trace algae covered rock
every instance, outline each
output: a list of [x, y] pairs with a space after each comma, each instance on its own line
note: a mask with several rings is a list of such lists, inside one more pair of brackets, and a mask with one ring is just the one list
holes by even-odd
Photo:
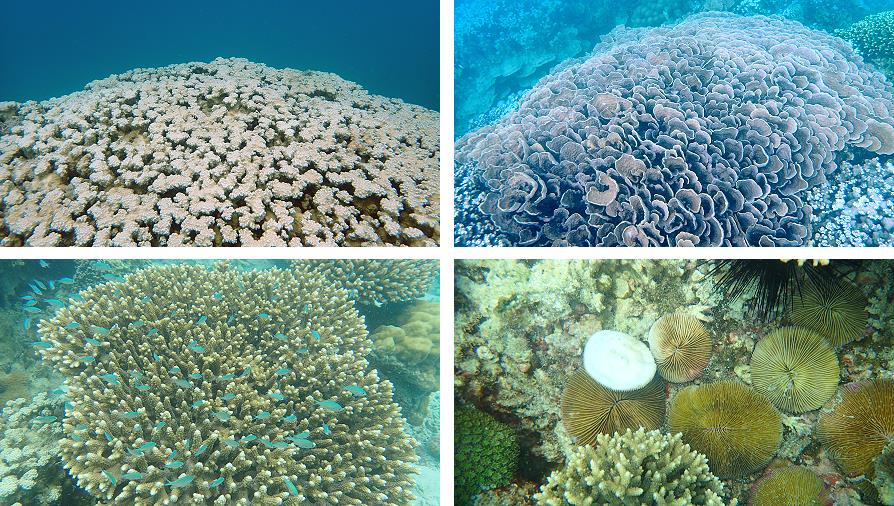
[[457, 506], [467, 506], [473, 504], [474, 496], [483, 490], [493, 489], [507, 485], [517, 469], [520, 448], [515, 431], [509, 426], [500, 422], [488, 414], [469, 407], [460, 407], [454, 411], [454, 435], [455, 454], [454, 501]]
[[723, 484], [709, 470], [707, 458], [683, 443], [680, 434], [669, 435], [640, 428], [634, 432], [629, 429], [624, 434], [598, 435], [594, 446], [584, 446], [577, 449], [563, 469], [554, 472], [535, 499], [538, 504], [551, 506], [568, 505], [615, 505], [620, 506], [632, 504], [695, 505], [726, 505], [722, 498]]

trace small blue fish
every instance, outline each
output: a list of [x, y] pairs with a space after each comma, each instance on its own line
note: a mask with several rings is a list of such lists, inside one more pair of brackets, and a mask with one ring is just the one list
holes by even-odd
[[311, 432], [306, 430], [292, 437], [294, 438], [298, 438], [305, 439], [309, 438]]
[[46, 290], [47, 288], [47, 286], [39, 280], [35, 279], [34, 282], [41, 288], [39, 289]]
[[153, 352], [152, 357], [153, 355], [153, 360], [157, 362], [158, 361], [160, 361], [161, 357], [155, 352]]
[[154, 427], [153, 429], [155, 430], [159, 430], [163, 428], [167, 425], [166, 422], [165, 422], [161, 421], [163, 422], [158, 422]]
[[122, 479], [133, 480], [138, 480], [142, 479], [142, 474], [139, 472], [130, 472], [122, 475]]
[[192, 405], [193, 408], [198, 408], [205, 404], [205, 401], [200, 399], [193, 402]]
[[259, 319], [270, 319], [271, 317], [269, 314], [265, 313], [260, 313], [258, 316]]
[[120, 385], [120, 382], [118, 378], [117, 374], [111, 373], [107, 374], [104, 374], [98, 377], [113, 385]]
[[230, 315], [229, 315], [227, 320], [227, 324], [231, 324], [234, 320], [235, 322], [235, 316], [236, 315], [232, 314]]
[[177, 374], [181, 372], [181, 368], [180, 370], [179, 366], [174, 366], [170, 368], [169, 367], [168, 372], [171, 374]]
[[312, 331], [311, 332], [311, 336], [317, 341], [321, 340], [321, 335], [318, 331], [314, 330]]
[[81, 325], [77, 322], [71, 322], [65, 326], [65, 329], [70, 329], [68, 330], [79, 328], [80, 326]]
[[139, 416], [139, 413], [134, 411], [128, 411], [130, 412], [125, 412], [120, 415], [123, 418], [131, 419]]
[[54, 290], [55, 288], [55, 281], [51, 280], [49, 280], [48, 283], [50, 290]]
[[130, 327], [142, 327], [146, 324], [141, 320], [137, 320], [130, 323], [129, 324]]
[[316, 444], [308, 439], [293, 437], [291, 439], [295, 445], [302, 449], [311, 449], [316, 447]]
[[279, 441], [275, 442], [271, 442], [265, 446], [269, 448], [277, 449], [281, 449], [288, 448], [290, 445], [287, 443], [282, 441]]
[[111, 483], [114, 488], [117, 484], [117, 478], [108, 471], [103, 469], [102, 473]]
[[291, 372], [290, 369], [286, 368], [281, 368], [274, 372], [278, 376], [283, 376], [288, 374]]
[[39, 266], [42, 268], [48, 268], [49, 266], [49, 264], [44, 260], [38, 260]]
[[281, 341], [286, 342], [288, 341], [288, 337], [285, 334], [281, 333], [277, 333], [273, 336], [277, 339]]
[[367, 391], [361, 387], [356, 385], [344, 386], [344, 390], [348, 391], [352, 395], [356, 397], [362, 397], [367, 395]]
[[192, 383], [190, 381], [183, 379], [176, 379], [172, 381], [177, 385], [183, 388], [187, 388], [192, 387]]
[[25, 302], [26, 303], [22, 306], [25, 307], [34, 306], [38, 304], [38, 301], [34, 299], [32, 299]]
[[304, 313], [308, 313], [310, 311], [311, 307], [309, 303], [305, 303], [302, 309], [303, 314]]
[[275, 400], [280, 401], [285, 400], [285, 396], [281, 393], [279, 393], [273, 392], [275, 393], [270, 393], [269, 396]]
[[110, 333], [110, 329], [107, 328], [94, 325], [91, 325], [91, 330], [95, 333], [101, 334], [105, 335]]
[[23, 325], [25, 330], [29, 330], [31, 325], [31, 318], [26, 318], [25, 320], [24, 318]]
[[331, 434], [331, 430], [329, 425], [327, 423], [323, 423], [322, 426], [324, 433], [324, 434], [329, 435]]
[[169, 312], [171, 316], [176, 316], [179, 310], [175, 309]]
[[195, 456], [199, 456], [203, 454], [208, 448], [208, 444], [202, 444], [196, 450], [193, 454]]
[[153, 442], [147, 442], [140, 446], [139, 448], [144, 451], [154, 449], [157, 445], [157, 443]]
[[84, 442], [84, 439], [80, 436], [76, 434], [71, 434], [70, 437], [73, 441], [78, 442]]
[[249, 435], [242, 437], [240, 441], [243, 442], [249, 442], [253, 441], [257, 439], [257, 436], [252, 434], [249, 434]]
[[221, 476], [211, 482], [208, 486], [209, 489], [212, 488], [216, 487], [222, 484], [225, 480], [223, 476]]
[[303, 354], [310, 352], [308, 348], [300, 348], [296, 350], [296, 353]]
[[275, 295], [271, 296], [270, 300], [274, 302], [280, 300], [281, 298], [282, 297], [278, 295]]
[[266, 411], [261, 410], [255, 417], [256, 420], [259, 420], [267, 418], [270, 416], [270, 413]]
[[158, 328], [154, 328], [153, 326], [146, 335], [148, 337], [152, 336], [158, 333], [159, 332]]
[[236, 394], [232, 393], [226, 393], [220, 398], [225, 401], [229, 401], [235, 398], [236, 396]]
[[211, 414], [223, 422], [227, 422], [231, 419], [231, 415], [227, 412], [223, 411], [218, 411]]
[[65, 394], [65, 390], [61, 388], [57, 388], [50, 391], [49, 393], [55, 395], [61, 395]]
[[213, 299], [217, 300], [221, 300], [223, 297], [223, 295], [221, 293], [217, 292], [212, 295]]
[[72, 284], [74, 283], [74, 279], [69, 277], [63, 277], [58, 280], [59, 283], [64, 284]]
[[101, 342], [98, 340], [93, 338], [85, 337], [85, 343], [90, 345], [97, 346], [101, 346]]
[[299, 492], [297, 488], [294, 484], [288, 477], [284, 476], [283, 475], [283, 480], [290, 494], [291, 495], [295, 497], [299, 496]]
[[319, 406], [328, 411], [336, 412], [340, 411], [344, 409], [342, 405], [335, 401], [329, 400], [323, 401], [315, 401]]
[[203, 315], [199, 317], [195, 324], [197, 325], [201, 325], [201, 324], [206, 322], [207, 320], [207, 316]]
[[60, 300], [56, 299], [45, 299], [44, 302], [51, 305], [58, 307], [64, 307], [65, 303]]
[[104, 432], [104, 435], [107, 440], [107, 441], [111, 443], [113, 441], [113, 437], [110, 433], [106, 432]]
[[264, 438], [259, 440], [260, 443], [269, 448], [273, 448], [273, 443], [268, 439]]
[[195, 379], [202, 379], [203, 377], [204, 376], [200, 373], [191, 373], [189, 376], [190, 378]]
[[193, 340], [188, 346], [188, 350], [189, 349], [194, 352], [199, 353], [203, 353], [206, 349]]
[[126, 281], [124, 280], [126, 279], [121, 276], [109, 273], [107, 273], [102, 275], [102, 277], [110, 281], [116, 281], [121, 282]]
[[151, 300], [151, 297], [148, 295], [141, 297], [140, 300], [142, 302], [147, 302]]
[[224, 444], [231, 448], [234, 448], [238, 446], [238, 442], [236, 440], [232, 439], [225, 439], [224, 441], [223, 439]]
[[32, 346], [39, 348], [48, 349], [52, 347], [51, 343], [40, 341], [36, 341], [38, 342], [31, 342]]
[[297, 420], [297, 416], [294, 414], [293, 414], [283, 417], [283, 420], [287, 422], [293, 422]]
[[234, 380], [235, 376], [233, 373], [229, 373], [221, 376], [216, 379], [221, 382], [226, 381]]
[[141, 372], [137, 370], [130, 370], [129, 373], [130, 377], [138, 381], [142, 378], [144, 374]]
[[241, 378], [246, 377], [250, 375], [252, 370], [250, 366], [247, 366], [240, 375], [239, 377]]
[[40, 295], [42, 294], [42, 290], [33, 284], [29, 284], [29, 286], [32, 290], [32, 292], [38, 295]]
[[30, 313], [39, 313], [43, 311], [39, 308], [31, 306], [30, 306], [22, 308], [24, 311]]
[[171, 482], [164, 484], [173, 488], [180, 488], [188, 486], [194, 479], [194, 476], [187, 475], [183, 475], [179, 478]]
[[34, 417], [34, 421], [41, 422], [52, 422], [57, 420], [57, 416], [40, 416], [35, 418]]
[[92, 356], [85, 356], [78, 359], [82, 362], [86, 363], [90, 363], [95, 361], [95, 358]]
[[139, 384], [135, 385], [135, 388], [140, 391], [148, 391], [152, 388], [148, 385], [142, 384]]
[[173, 461], [165, 464], [165, 467], [169, 469], [177, 469], [183, 466], [185, 464], [181, 461]]
[[102, 261], [95, 261], [94, 263], [94, 267], [99, 270], [111, 270], [112, 266], [106, 262]]
[[131, 455], [135, 457], [139, 457], [143, 456], [143, 450], [142, 450], [138, 448], [136, 449], [128, 449], [127, 452]]
[[174, 449], [167, 459], [168, 462], [173, 461], [178, 452], [176, 449]]

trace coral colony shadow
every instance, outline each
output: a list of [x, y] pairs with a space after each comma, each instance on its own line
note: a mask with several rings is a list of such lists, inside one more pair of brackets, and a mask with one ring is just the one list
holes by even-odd
[[457, 0], [455, 16], [456, 132], [455, 198], [457, 246], [894, 246], [894, 44], [894, 12], [890, 3], [853, 0], [797, 0], [788, 3], [763, 0], [665, 0], [627, 3], [560, 0], [556, 2]]
[[[166, 9], [156, 5], [144, 18], [113, 5], [91, 17], [79, 12], [59, 23], [59, 34], [48, 34], [49, 64], [82, 76], [84, 66], [95, 69], [75, 87], [52, 84], [67, 91], [37, 103], [51, 92], [35, 84], [34, 94], [23, 94], [17, 75], [33, 65], [8, 49], [22, 44], [10, 34], [22, 31], [14, 26], [0, 36], [8, 52], [0, 52], [0, 109], [0, 246], [436, 246], [439, 242], [439, 113], [431, 109], [437, 102], [438, 21], [437, 2], [421, 7], [392, 3], [386, 7], [353, 1], [326, 6], [277, 6], [240, 16], [243, 3], [225, 0], [221, 6], [195, 2]], [[119, 48], [113, 41], [121, 28], [165, 34], [151, 20], [171, 30], [158, 47], [128, 41]], [[72, 46], [83, 47], [78, 69], [58, 60], [53, 47], [69, 45], [63, 34], [70, 34]], [[395, 25], [413, 25], [404, 30], [379, 32]], [[317, 15], [336, 24], [308, 21]], [[34, 10], [22, 4], [15, 12]], [[128, 15], [127, 24], [114, 17]], [[35, 39], [30, 31], [20, 38]]]
[[894, 262], [869, 260], [856, 262], [788, 261], [458, 261], [455, 274], [455, 505], [480, 504], [526, 505], [639, 504], [754, 505], [894, 504], [894, 303]]
[[434, 506], [439, 504], [439, 398], [438, 387], [439, 322], [436, 261], [167, 261], [28, 261], [0, 261], [4, 282], [0, 306], [0, 504], [46, 505], [135, 504], [368, 504]]

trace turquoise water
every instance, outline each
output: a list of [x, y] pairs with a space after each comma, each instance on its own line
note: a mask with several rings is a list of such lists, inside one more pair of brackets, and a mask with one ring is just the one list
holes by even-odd
[[77, 91], [90, 81], [138, 67], [156, 67], [193, 61], [209, 61], [217, 57], [241, 57], [270, 66], [334, 72], [372, 92], [438, 110], [438, 3], [434, 1], [365, 2], [354, 0], [339, 2], [291, 2], [267, 0], [248, 3], [230, 0], [189, 2], [164, 0], [150, 3], [94, 2], [13, 2], [5, 4], [0, 29], [0, 100], [41, 100]]

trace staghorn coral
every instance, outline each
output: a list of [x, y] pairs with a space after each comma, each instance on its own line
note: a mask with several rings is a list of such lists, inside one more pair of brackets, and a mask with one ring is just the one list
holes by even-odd
[[576, 450], [563, 469], [553, 472], [535, 499], [537, 503], [552, 506], [575, 505], [603, 505], [622, 506], [630, 504], [697, 505], [723, 505], [723, 484], [711, 473], [706, 457], [682, 442], [680, 433], [672, 436], [656, 431], [647, 432], [642, 428], [634, 432], [629, 429], [625, 432], [612, 435], [602, 434], [598, 436], [594, 446], [583, 446]]
[[882, 503], [886, 505], [894, 505], [894, 441], [888, 443], [881, 453], [874, 461], [874, 475], [873, 484], [878, 492], [879, 498]]
[[810, 330], [794, 327], [785, 327], [772, 332], [758, 342], [752, 355], [751, 362], [752, 383], [756, 391], [767, 397], [777, 408], [790, 413], [800, 413], [818, 409], [836, 394], [839, 377], [838, 361], [834, 351], [823, 337]]
[[60, 500], [65, 474], [58, 464], [61, 440], [63, 436], [62, 424], [59, 420], [63, 414], [63, 403], [60, 397], [53, 398], [44, 393], [39, 393], [31, 399], [20, 399], [7, 403], [0, 416], [0, 504], [53, 504]]
[[427, 414], [429, 395], [439, 390], [440, 331], [440, 306], [438, 301], [418, 301], [397, 319], [397, 325], [385, 325], [379, 327], [369, 336], [373, 343], [373, 352], [370, 360], [372, 364], [384, 377], [395, 383], [395, 399], [402, 408], [404, 415], [410, 423], [420, 424]]
[[585, 371], [579, 370], [572, 374], [567, 383], [561, 399], [561, 414], [564, 427], [578, 445], [592, 445], [601, 434], [610, 434], [643, 427], [649, 430], [656, 429], [663, 424], [665, 413], [665, 384], [658, 375], [646, 386], [636, 390], [620, 392], [611, 390], [594, 381]]
[[436, 245], [439, 236], [438, 113], [395, 100], [371, 95], [357, 85], [327, 73], [278, 70], [239, 59], [217, 59], [209, 63], [189, 63], [154, 69], [137, 69], [88, 84], [82, 92], [39, 103], [16, 104], [17, 123], [0, 140], [0, 191], [5, 197], [0, 206], [2, 244], [42, 246], [313, 245]]
[[834, 347], [842, 346], [862, 336], [866, 329], [869, 316], [867, 309], [868, 301], [860, 289], [854, 285], [838, 279], [827, 279], [820, 282], [809, 281], [793, 298], [791, 310], [791, 319], [795, 324], [815, 331], [826, 339]]
[[107, 502], [159, 504], [183, 499], [220, 504], [297, 504], [300, 500], [318, 504], [407, 504], [411, 499], [413, 441], [405, 434], [397, 406], [392, 401], [391, 384], [378, 378], [365, 361], [371, 346], [361, 319], [344, 293], [317, 277], [276, 270], [241, 272], [222, 266], [212, 270], [197, 266], [148, 267], [119, 281], [94, 286], [39, 325], [43, 340], [52, 346], [41, 350], [44, 359], [66, 375], [72, 405], [63, 425], [68, 436], [62, 443], [63, 462], [84, 489]]
[[780, 414], [766, 398], [742, 384], [731, 381], [722, 381], [703, 385], [685, 387], [672, 399], [668, 415], [668, 427], [671, 433], [681, 432], [684, 441], [708, 457], [712, 472], [722, 478], [734, 478], [750, 474], [766, 466], [776, 452], [782, 438], [782, 422]]
[[845, 475], [856, 476], [871, 473], [873, 460], [879, 456], [887, 444], [894, 439], [894, 380], [886, 379], [853, 383], [843, 386], [841, 402], [830, 412], [822, 414], [816, 426], [816, 437]]
[[468, 506], [474, 502], [474, 496], [482, 491], [503, 486], [509, 483], [518, 465], [519, 445], [516, 435], [511, 427], [498, 421], [488, 414], [473, 408], [461, 406], [454, 410], [454, 451], [455, 455], [454, 484], [454, 501], [457, 506]]
[[776, 506], [784, 504], [788, 506], [826, 506], [831, 505], [828, 492], [822, 479], [813, 472], [806, 468], [798, 466], [791, 466], [771, 471], [755, 483], [752, 489], [749, 504], [751, 506]]
[[365, 259], [345, 259], [343, 260], [310, 260], [292, 261], [295, 268], [308, 272], [312, 272], [347, 290], [354, 301], [362, 305], [380, 305], [391, 302], [408, 301], [423, 297], [432, 284], [439, 272], [438, 260], [387, 260]]
[[732, 245], [804, 245], [811, 238], [810, 209], [802, 204], [807, 189], [822, 184], [837, 168], [837, 154], [850, 147], [878, 153], [894, 153], [894, 90], [881, 74], [864, 64], [844, 41], [783, 19], [715, 14], [696, 15], [675, 26], [648, 30], [617, 30], [589, 58], [560, 65], [525, 97], [518, 109], [498, 123], [464, 136], [457, 144], [457, 162], [478, 164], [478, 174], [491, 188], [480, 208], [517, 245]]
[[650, 329], [648, 339], [651, 351], [656, 361], [659, 373], [670, 382], [681, 383], [691, 381], [700, 375], [707, 366], [711, 356], [712, 346], [711, 336], [700, 321], [694, 316], [683, 313], [661, 316]]

